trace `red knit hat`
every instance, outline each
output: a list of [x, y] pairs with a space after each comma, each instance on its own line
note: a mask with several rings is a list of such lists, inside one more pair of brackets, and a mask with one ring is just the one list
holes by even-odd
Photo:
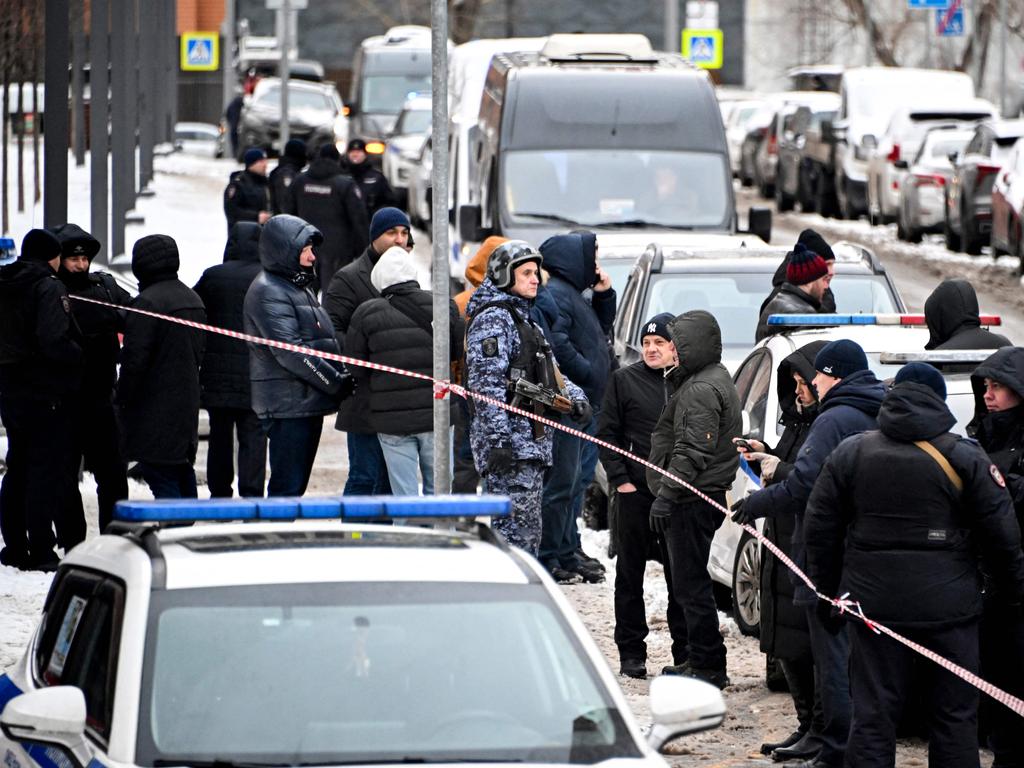
[[798, 242], [789, 257], [786, 273], [786, 280], [791, 284], [797, 286], [805, 285], [824, 276], [829, 272], [825, 259]]

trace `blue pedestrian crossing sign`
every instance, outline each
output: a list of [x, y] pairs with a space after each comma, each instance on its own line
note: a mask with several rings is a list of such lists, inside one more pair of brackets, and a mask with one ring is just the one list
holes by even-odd
[[936, 21], [936, 31], [938, 36], [949, 37], [959, 37], [964, 35], [964, 13], [962, 5], [957, 5], [948, 9], [939, 9], [935, 11]]
[[219, 67], [219, 37], [217, 32], [193, 32], [182, 34], [180, 46], [180, 70], [185, 71], [216, 71]]
[[682, 55], [697, 67], [705, 69], [720, 69], [723, 65], [723, 34], [721, 29], [686, 29], [682, 31]]

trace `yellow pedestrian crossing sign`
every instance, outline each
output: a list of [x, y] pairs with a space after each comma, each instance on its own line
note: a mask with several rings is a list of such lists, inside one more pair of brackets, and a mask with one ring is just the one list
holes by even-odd
[[723, 34], [721, 29], [691, 29], [687, 28], [682, 31], [682, 55], [697, 67], [705, 69], [720, 69], [723, 65]]
[[219, 37], [217, 32], [191, 32], [181, 34], [180, 51], [180, 70], [185, 71], [216, 71], [219, 66]]

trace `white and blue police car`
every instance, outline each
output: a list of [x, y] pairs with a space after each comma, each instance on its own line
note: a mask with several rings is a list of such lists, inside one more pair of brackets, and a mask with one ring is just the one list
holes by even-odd
[[[651, 681], [651, 728], [644, 736], [602, 655], [561, 592], [534, 559], [511, 547], [475, 518], [509, 513], [507, 498], [481, 497], [282, 499], [121, 503], [108, 532], [77, 547], [62, 561], [44, 605], [42, 619], [22, 659], [0, 678], [0, 748], [4, 768], [60, 768], [332, 766], [428, 763], [616, 764], [665, 768], [659, 752], [672, 738], [718, 726], [725, 715], [721, 692], [697, 680], [663, 677]], [[429, 524], [425, 527], [379, 524], [397, 520]]]

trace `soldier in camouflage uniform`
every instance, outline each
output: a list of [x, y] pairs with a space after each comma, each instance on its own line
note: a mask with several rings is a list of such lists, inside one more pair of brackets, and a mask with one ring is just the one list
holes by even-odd
[[[519, 378], [558, 391], [570, 401], [573, 420], [586, 424], [591, 417], [591, 409], [581, 389], [557, 372], [549, 346], [542, 329], [530, 320], [530, 312], [539, 284], [541, 255], [523, 241], [509, 241], [493, 251], [488, 261], [486, 276], [467, 306], [466, 375], [468, 389], [510, 403], [509, 383]], [[475, 463], [488, 492], [510, 496], [512, 503], [512, 517], [495, 521], [494, 527], [512, 544], [537, 556], [541, 534], [541, 498], [545, 469], [552, 464], [552, 429], [482, 401], [472, 401], [473, 415], [469, 432]], [[520, 407], [547, 415], [552, 414], [536, 401], [516, 402]]]

